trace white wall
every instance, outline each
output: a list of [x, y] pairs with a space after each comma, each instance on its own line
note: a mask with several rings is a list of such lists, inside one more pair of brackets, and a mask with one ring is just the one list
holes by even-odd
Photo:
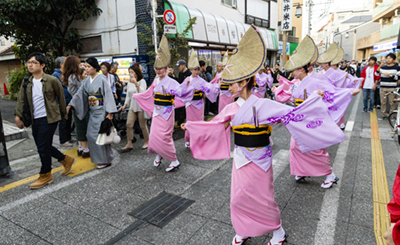
[[244, 22], [245, 12], [245, 0], [237, 0], [237, 5], [236, 9], [229, 6], [221, 3], [221, 0], [170, 0], [173, 2], [180, 3], [184, 5], [192, 8], [196, 8], [202, 11], [207, 12], [227, 18], [238, 21], [243, 23]]
[[[128, 55], [137, 54], [138, 44], [136, 27], [132, 28], [135, 24], [135, 18], [136, 14], [135, 7], [135, 0], [97, 0], [97, 5], [103, 12], [97, 17], [91, 18], [84, 22], [76, 22], [73, 24], [79, 31], [82, 36], [88, 37], [101, 35], [102, 41], [103, 52], [94, 54], [92, 55], [101, 56]], [[88, 56], [91, 54], [84, 54], [81, 56]], [[121, 31], [116, 31], [118, 26]], [[118, 25], [117, 22], [117, 17], [118, 19]]]

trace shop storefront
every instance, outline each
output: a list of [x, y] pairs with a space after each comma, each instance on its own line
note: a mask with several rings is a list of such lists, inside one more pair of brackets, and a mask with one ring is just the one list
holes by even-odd
[[[192, 18], [196, 17], [196, 24], [192, 26], [192, 28], [185, 37], [189, 41], [189, 45], [197, 51], [200, 59], [205, 61], [207, 65], [212, 66], [214, 71], [215, 71], [217, 63], [221, 61], [224, 53], [227, 49], [231, 51], [235, 48], [249, 27], [250, 25], [236, 21], [217, 15], [196, 9], [188, 7], [182, 4], [169, 1], [165, 1], [164, 6], [165, 10], [172, 9], [176, 15], [176, 23], [175, 23], [178, 33], [182, 33], [185, 29], [189, 20]], [[275, 32], [264, 28], [259, 28], [260, 32], [264, 38], [267, 47], [268, 53], [267, 57], [268, 59], [267, 63], [274, 62], [277, 57], [278, 46], [277, 37]]]

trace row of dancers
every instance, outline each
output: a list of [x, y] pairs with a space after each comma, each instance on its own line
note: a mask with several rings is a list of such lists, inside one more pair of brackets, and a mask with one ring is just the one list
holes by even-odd
[[[332, 171], [329, 155], [326, 148], [347, 139], [341, 129], [346, 110], [354, 95], [358, 93], [360, 80], [338, 69], [338, 65], [343, 56], [343, 50], [334, 42], [325, 53], [320, 55], [314, 42], [309, 36], [305, 37], [284, 67], [285, 71], [291, 71], [295, 79], [290, 81], [282, 77], [278, 78], [280, 85], [271, 89], [275, 92], [276, 101], [264, 98], [266, 86], [272, 87], [272, 76], [262, 72], [267, 56], [267, 49], [264, 40], [257, 27], [251, 26], [245, 34], [230, 58], [224, 57], [224, 71], [209, 83], [199, 77], [200, 67], [196, 52], [191, 52], [188, 67], [193, 74], [180, 84], [166, 75], [171, 58], [168, 41], [164, 34], [160, 43], [154, 65], [157, 76], [147, 91], [132, 96], [138, 103], [152, 118], [148, 149], [148, 153], [156, 154], [153, 164], [159, 168], [164, 158], [172, 162], [165, 170], [169, 172], [180, 167], [172, 136], [174, 128], [174, 108], [186, 106], [187, 122], [180, 126], [185, 132], [185, 146], [190, 149], [194, 158], [204, 160], [226, 159], [230, 157], [231, 149], [231, 127], [234, 135], [234, 152], [233, 156], [230, 206], [232, 224], [236, 234], [231, 243], [237, 245], [242, 244], [250, 238], [273, 232], [269, 245], [281, 244], [289, 237], [282, 227], [279, 208], [274, 199], [274, 186], [273, 181], [271, 137], [273, 125], [282, 123], [292, 136], [290, 146], [290, 170], [296, 181], [315, 176], [327, 176], [321, 187], [327, 189], [340, 179]], [[204, 105], [203, 94], [213, 103], [219, 95], [219, 114], [209, 122], [204, 122]], [[312, 64], [321, 63], [324, 69], [319, 74], [312, 70]], [[295, 103], [296, 107], [286, 105], [287, 101]]]

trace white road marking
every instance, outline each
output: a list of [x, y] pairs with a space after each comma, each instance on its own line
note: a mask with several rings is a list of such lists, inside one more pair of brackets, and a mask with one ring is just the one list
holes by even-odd
[[[336, 220], [338, 211], [339, 199], [340, 195], [341, 181], [339, 181], [338, 184], [330, 189], [327, 189], [324, 195], [317, 228], [314, 238], [314, 244], [319, 244], [329, 245], [334, 244], [334, 237], [336, 225]], [[343, 175], [343, 171], [348, 148], [351, 135], [351, 131], [346, 130], [345, 134], [347, 138], [345, 141], [341, 142], [337, 151], [333, 166], [333, 171], [339, 178]], [[360, 99], [359, 96], [353, 99], [355, 99], [350, 115], [349, 120], [354, 123], [356, 113]], [[351, 130], [353, 127], [351, 125]]]

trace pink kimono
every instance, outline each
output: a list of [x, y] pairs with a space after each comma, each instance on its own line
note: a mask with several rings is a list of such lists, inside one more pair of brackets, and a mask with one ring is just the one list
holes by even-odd
[[[205, 80], [198, 76], [196, 77], [188, 76], [180, 86], [178, 92], [183, 103], [185, 103], [186, 109], [186, 121], [204, 121], [204, 101], [202, 95], [202, 93], [205, 93], [206, 97], [213, 103], [215, 102], [219, 93], [219, 84], [214, 84], [206, 82]], [[185, 142], [190, 142], [190, 136], [188, 130], [185, 133]], [[193, 97], [197, 93], [198, 95], [200, 90], [201, 92], [201, 96]], [[189, 86], [186, 84], [189, 80], [190, 82]], [[196, 101], [193, 99], [197, 97]]]
[[264, 98], [267, 85], [270, 89], [272, 86], [273, 79], [271, 75], [272, 74], [267, 74], [263, 72], [261, 74], [257, 73], [255, 76], [256, 78], [256, 82], [254, 87], [252, 88], [251, 93], [260, 98]]
[[[175, 95], [180, 85], [177, 81], [167, 76], [160, 81], [156, 78], [146, 92], [133, 94], [133, 98], [138, 102], [139, 106], [151, 116], [152, 116], [152, 121], [150, 131], [148, 147], [148, 153], [153, 154], [157, 154], [171, 161], [175, 161], [177, 160], [174, 142], [172, 137], [174, 126], [174, 109], [179, 100], [175, 97], [175, 104], [171, 106], [162, 106], [154, 105], [154, 93]], [[182, 102], [178, 103], [183, 106]]]
[[[272, 125], [281, 121], [299, 143], [300, 149], [304, 152], [312, 151], [321, 147], [326, 147], [343, 141], [345, 137], [342, 131], [337, 127], [330, 117], [321, 97], [314, 93], [309, 99], [297, 108], [284, 105], [268, 99], [260, 99], [253, 95], [245, 101], [241, 98], [225, 107], [211, 122], [187, 122], [186, 129], [191, 132], [190, 144], [194, 158], [205, 160], [230, 158], [230, 126], [225, 129], [225, 123], [232, 122], [233, 127], [245, 124], [255, 125], [252, 107], [256, 108], [259, 125]], [[280, 210], [274, 199], [274, 193], [272, 159], [272, 151], [270, 145], [252, 148], [235, 145], [231, 185], [231, 199], [230, 203], [232, 223], [237, 235], [248, 237], [261, 236], [276, 230], [281, 227]]]
[[[235, 101], [231, 93], [226, 89], [226, 84], [225, 86], [220, 84], [220, 89], [218, 105], [218, 112], [221, 112], [225, 107], [227, 105]], [[212, 84], [219, 83], [219, 82], [222, 72], [221, 73], [216, 75], [216, 76], [210, 83]]]
[[[334, 121], [338, 122], [346, 110], [352, 98], [351, 89], [339, 89], [334, 87], [333, 85], [326, 81], [322, 81], [315, 78], [315, 74], [320, 75], [314, 72], [314, 76], [308, 76], [301, 81], [294, 84], [288, 89], [284, 91], [285, 96], [283, 99], [281, 93], [275, 94], [277, 101], [282, 101], [287, 98], [289, 94], [292, 94], [292, 99], [300, 99], [304, 100], [304, 89], [306, 89], [308, 98], [315, 90], [322, 90], [326, 92], [323, 100], [328, 110], [329, 114]], [[297, 140], [292, 136], [290, 147], [290, 160], [291, 174], [299, 176], [320, 176], [332, 174], [332, 168], [330, 164], [330, 160], [329, 155], [325, 148], [321, 147], [313, 151], [305, 153], [301, 152]], [[287, 83], [281, 75], [280, 79], [283, 79], [282, 83]], [[308, 99], [304, 102], [303, 103], [308, 102]]]

